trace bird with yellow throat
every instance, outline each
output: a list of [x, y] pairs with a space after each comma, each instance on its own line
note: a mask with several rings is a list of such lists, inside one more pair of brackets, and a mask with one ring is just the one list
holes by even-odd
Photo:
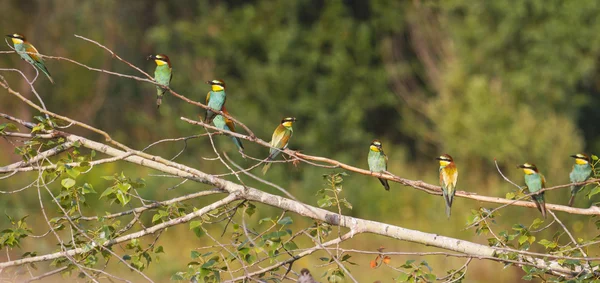
[[[172, 68], [170, 60], [168, 56], [164, 54], [159, 54], [153, 55], [148, 56], [147, 60], [153, 59], [157, 65], [155, 71], [155, 78], [156, 82], [164, 86], [168, 87], [172, 79]], [[162, 104], [162, 98], [167, 91], [168, 90], [160, 86], [156, 86], [157, 94], [157, 109]]]
[[264, 166], [262, 170], [263, 176], [268, 171], [271, 165], [270, 161], [274, 159], [283, 149], [287, 148], [290, 139], [293, 134], [292, 124], [296, 121], [296, 117], [288, 117], [281, 120], [281, 122], [275, 130], [272, 136], [272, 141], [271, 139], [270, 146], [271, 146], [269, 155], [265, 161], [267, 162]]
[[215, 80], [205, 82], [210, 85], [212, 89], [208, 93], [206, 99], [206, 105], [209, 107], [206, 111], [204, 122], [209, 124], [212, 120], [218, 113], [211, 110], [221, 111], [226, 102], [225, 83], [224, 81], [215, 79]]
[[546, 187], [546, 182], [545, 178], [539, 171], [535, 164], [526, 163], [524, 164], [516, 166], [522, 169], [525, 174], [524, 176], [525, 182], [530, 193], [533, 193], [532, 198], [538, 209], [542, 214], [543, 217], [546, 218], [546, 210], [545, 203], [544, 192], [538, 192]]
[[45, 74], [50, 81], [50, 82], [54, 84], [54, 82], [49, 72], [44, 63], [43, 59], [36, 48], [30, 43], [26, 39], [23, 35], [15, 33], [16, 34], [5, 35], [11, 39], [14, 45], [15, 50], [19, 54], [21, 58], [31, 64]]
[[[572, 158], [575, 158], [575, 162], [569, 176], [572, 183], [576, 183], [583, 182], [590, 178], [593, 170], [590, 164], [590, 158], [584, 154], [580, 153], [575, 155], [571, 155]], [[581, 185], [571, 185], [571, 196], [568, 205], [572, 207], [577, 193], [580, 191], [583, 186]]]
[[[380, 173], [387, 171], [387, 157], [384, 152], [382, 146], [381, 142], [378, 140], [373, 140], [370, 145], [369, 150], [368, 159], [368, 163], [370, 171]], [[386, 191], [390, 191], [390, 187], [387, 179], [379, 178], [379, 180], [384, 187]]]
[[446, 208], [446, 214], [449, 219], [451, 212], [451, 208], [456, 190], [456, 186], [458, 175], [458, 171], [453, 159], [450, 155], [444, 154], [436, 158], [439, 162], [439, 181], [441, 186]]

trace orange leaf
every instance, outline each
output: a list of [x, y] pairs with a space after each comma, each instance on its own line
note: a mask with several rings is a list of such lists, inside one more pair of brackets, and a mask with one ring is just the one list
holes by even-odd
[[391, 258], [387, 256], [385, 256], [383, 260], [383, 263], [388, 264], [391, 262]]
[[377, 267], [377, 262], [374, 260], [373, 259], [370, 263], [370, 267], [373, 268], [373, 269]]

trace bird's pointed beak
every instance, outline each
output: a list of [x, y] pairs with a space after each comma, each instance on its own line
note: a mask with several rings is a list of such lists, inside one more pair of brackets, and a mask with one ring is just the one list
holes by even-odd
[[211, 85], [212, 85], [212, 82], [211, 81], [207, 81], [204, 83]]
[[570, 157], [574, 158], [578, 158], [578, 156], [576, 155], [570, 155]]
[[517, 165], [517, 168], [521, 169], [526, 168], [522, 163], [521, 165]]
[[12, 35], [6, 35], [6, 37], [10, 38], [14, 38], [13, 37]]
[[156, 59], [155, 56], [156, 55], [149, 55], [147, 58], [147, 60]]
[[436, 157], [435, 160], [442, 160], [442, 158], [438, 157]]

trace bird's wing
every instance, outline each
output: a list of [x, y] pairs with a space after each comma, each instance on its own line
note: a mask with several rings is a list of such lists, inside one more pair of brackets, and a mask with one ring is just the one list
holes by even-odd
[[25, 50], [27, 53], [34, 61], [39, 62], [43, 61], [43, 59], [39, 56], [39, 52], [38, 51], [34, 46], [30, 44], [26, 44], [25, 46]]
[[271, 144], [273, 147], [278, 148], [284, 148], [287, 144], [291, 136], [291, 132], [287, 130], [284, 126], [280, 125], [279, 125], [274, 132], [272, 137]]
[[454, 168], [453, 177], [452, 175], [453, 183], [453, 187], [456, 188], [456, 186], [458, 175], [458, 171], [456, 167], [457, 166], [453, 166]]
[[[235, 132], [235, 125], [232, 120], [224, 116], [223, 117], [225, 118], [225, 122], [230, 131]], [[224, 113], [228, 115], [230, 115], [225, 106], [223, 106], [222, 111]]]
[[210, 99], [210, 90], [207, 94], [206, 99], [206, 103], [208, 106], [208, 103]]
[[384, 168], [386, 169], [383, 169], [387, 171], [387, 165], [388, 159], [387, 155], [382, 151], [384, 150], [381, 150], [381, 153], [384, 157]]
[[457, 180], [458, 172], [455, 166], [451, 166], [453, 165], [451, 164], [449, 165], [448, 165], [442, 169], [442, 174], [440, 174], [440, 182], [446, 186], [447, 188], [451, 190], [455, 188]]
[[171, 83], [172, 79], [172, 71], [170, 74], [169, 85]]
[[546, 186], [546, 180], [544, 176], [545, 175], [542, 175], [541, 173], [539, 174], [541, 178], [541, 188], [545, 188]]

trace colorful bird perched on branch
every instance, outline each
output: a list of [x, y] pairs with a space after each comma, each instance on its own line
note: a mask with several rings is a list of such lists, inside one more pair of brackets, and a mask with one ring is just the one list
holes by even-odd
[[16, 34], [6, 35], [7, 37], [11, 38], [15, 49], [22, 59], [33, 65], [46, 75], [50, 81], [50, 82], [54, 84], [54, 82], [49, 72], [46, 67], [42, 58], [37, 50], [33, 45], [29, 43], [23, 35], [14, 33]]
[[[235, 133], [235, 126], [232, 120], [228, 118], [221, 115], [216, 115], [218, 116], [215, 116], [212, 122], [217, 128], [230, 131]], [[232, 136], [232, 138], [235, 144], [240, 152], [243, 152], [244, 148], [243, 146], [240, 138]], [[224, 106], [222, 110], [225, 114], [229, 115], [229, 114]]]
[[210, 108], [206, 110], [204, 122], [209, 124], [217, 114], [209, 109], [213, 109], [221, 112], [223, 106], [225, 105], [226, 100], [225, 85], [224, 81], [220, 80], [212, 80], [205, 82], [211, 86], [211, 91], [208, 92], [206, 99], [206, 105]]
[[448, 154], [444, 154], [436, 158], [439, 162], [439, 181], [441, 186], [446, 208], [446, 214], [449, 219], [451, 212], [451, 208], [456, 190], [456, 186], [458, 175], [458, 171], [456, 167], [452, 157]]
[[[534, 164], [526, 163], [525, 164], [519, 165], [516, 167], [523, 169], [525, 182], [530, 193], [535, 193], [545, 188], [546, 182], [545, 178], [539, 171], [537, 167]], [[545, 205], [544, 192], [540, 192], [531, 196], [538, 209], [542, 214], [543, 217], [546, 218], [546, 209]]]
[[[579, 153], [575, 155], [571, 155], [571, 157], [575, 158], [575, 162], [569, 176], [572, 183], [576, 183], [583, 182], [590, 178], [592, 172], [592, 168], [590, 164], [590, 159], [587, 155]], [[571, 185], [571, 197], [568, 204], [569, 206], [573, 206], [576, 195], [580, 190], [584, 186], [580, 185]]]
[[[375, 172], [379, 173], [387, 171], [387, 157], [384, 153], [381, 142], [378, 140], [373, 140], [369, 147], [368, 162], [369, 168], [371, 172]], [[390, 187], [387, 179], [379, 178], [379, 180], [384, 187], [386, 191], [390, 191]]]
[[274, 159], [280, 152], [280, 150], [287, 148], [289, 140], [293, 133], [292, 125], [297, 119], [293, 117], [288, 117], [283, 119], [282, 119], [280, 124], [275, 130], [272, 136], [272, 139], [270, 143], [271, 148], [270, 153], [266, 160], [267, 163], [264, 166], [262, 170], [263, 176], [267, 172], [271, 165], [270, 161]]
[[[168, 87], [172, 79], [172, 68], [171, 63], [168, 56], [163, 54], [156, 55], [151, 55], [147, 57], [147, 60], [153, 59], [157, 65], [155, 71], [155, 78], [156, 82], [167, 87]], [[157, 108], [161, 106], [163, 96], [166, 92], [168, 90], [159, 86], [156, 86], [157, 92]]]

